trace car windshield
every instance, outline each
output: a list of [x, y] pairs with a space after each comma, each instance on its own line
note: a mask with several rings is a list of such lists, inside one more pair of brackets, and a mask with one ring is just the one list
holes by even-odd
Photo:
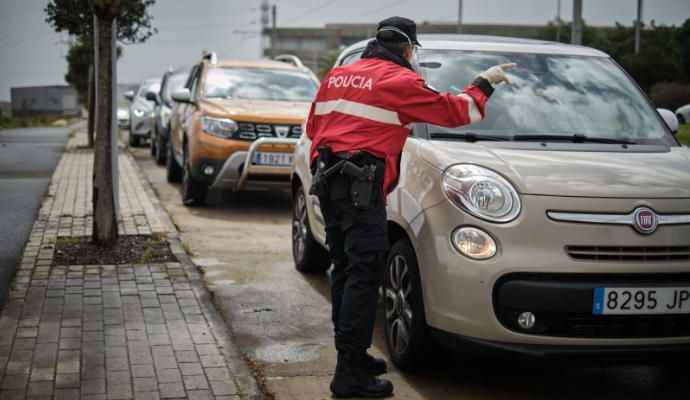
[[138, 97], [145, 98], [147, 92], [151, 92], [158, 93], [160, 90], [160, 82], [148, 82], [142, 84], [137, 94]]
[[658, 116], [629, 77], [609, 58], [540, 54], [475, 52], [477, 51], [419, 50], [419, 68], [426, 81], [441, 92], [458, 93], [482, 71], [494, 65], [516, 62], [518, 67], [507, 72], [511, 83], [498, 86], [487, 104], [485, 119], [477, 123], [453, 129], [434, 126], [429, 127], [431, 133], [440, 133], [439, 137], [453, 137], [448, 134], [471, 134], [475, 137], [489, 136], [495, 139], [517, 140], [541, 137], [550, 140], [573, 137], [582, 137], [641, 144], [662, 144], [676, 147], [676, 142], [663, 126]]
[[172, 102], [172, 93], [182, 88], [186, 82], [189, 73], [176, 73], [169, 76], [168, 77], [162, 89], [162, 99], [167, 103]]
[[317, 83], [305, 72], [278, 69], [238, 68], [215, 67], [210, 69], [206, 75], [204, 87], [204, 95], [208, 98], [225, 98], [254, 100], [297, 101], [301, 102], [312, 101], [318, 88]]

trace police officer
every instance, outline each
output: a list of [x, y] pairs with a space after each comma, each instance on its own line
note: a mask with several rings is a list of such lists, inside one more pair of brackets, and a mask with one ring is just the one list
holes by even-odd
[[383, 397], [392, 394], [393, 387], [390, 381], [376, 378], [387, 371], [386, 362], [368, 355], [367, 350], [371, 345], [378, 294], [389, 247], [384, 197], [394, 189], [397, 182], [400, 154], [413, 122], [425, 122], [448, 127], [455, 127], [479, 121], [483, 118], [485, 105], [493, 90], [492, 85], [507, 80], [503, 70], [516, 66], [512, 64], [495, 66], [483, 72], [459, 94], [440, 93], [426, 84], [412, 68], [410, 62], [418, 45], [415, 22], [401, 17], [392, 17], [379, 22], [375, 40], [370, 41], [360, 61], [332, 69], [324, 79], [312, 105], [306, 126], [307, 135], [312, 141], [311, 158], [313, 177], [311, 192], [319, 197], [321, 210], [326, 224], [327, 242], [333, 267], [331, 276], [332, 314], [338, 358], [330, 389], [337, 397]]

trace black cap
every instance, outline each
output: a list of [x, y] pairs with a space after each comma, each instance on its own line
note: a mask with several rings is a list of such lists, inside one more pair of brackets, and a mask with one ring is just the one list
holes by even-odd
[[407, 18], [394, 16], [386, 19], [379, 22], [377, 29], [376, 39], [384, 42], [395, 43], [411, 41], [414, 45], [421, 46], [417, 39], [415, 22]]

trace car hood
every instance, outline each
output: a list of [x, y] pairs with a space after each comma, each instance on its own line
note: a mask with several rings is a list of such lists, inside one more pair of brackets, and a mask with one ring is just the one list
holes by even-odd
[[434, 140], [424, 142], [419, 148], [420, 156], [441, 170], [458, 163], [471, 163], [489, 168], [507, 177], [521, 194], [560, 196], [622, 198], [690, 198], [690, 151], [684, 147], [663, 148], [647, 146], [645, 152], [637, 152], [632, 148], [625, 151], [615, 151], [616, 145], [595, 145], [598, 151], [587, 151], [587, 145], [571, 145], [572, 151], [563, 145], [556, 145], [560, 150], [543, 150], [540, 143], [523, 143], [511, 145], [482, 142], [472, 143]]
[[153, 112], [153, 111], [155, 104], [143, 98], [139, 97], [135, 97], [135, 99], [132, 103], [131, 107], [134, 108], [140, 109], [140, 110], [148, 113]]
[[205, 112], [218, 116], [222, 116], [242, 121], [274, 122], [279, 123], [301, 124], [303, 119], [307, 118], [311, 103], [309, 102], [293, 102], [231, 99], [206, 99], [201, 102]]

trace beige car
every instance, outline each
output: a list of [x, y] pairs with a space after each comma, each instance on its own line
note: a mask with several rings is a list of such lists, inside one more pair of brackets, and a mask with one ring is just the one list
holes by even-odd
[[[590, 48], [535, 41], [487, 37], [421, 35], [422, 46], [413, 65], [426, 80], [440, 91], [458, 92], [482, 70], [492, 65], [515, 62], [519, 67], [510, 73], [511, 84], [498, 86], [488, 104], [484, 121], [455, 129], [416, 123], [402, 154], [400, 184], [388, 198], [390, 251], [383, 285], [385, 332], [390, 357], [397, 366], [408, 369], [416, 367], [431, 342], [465, 350], [470, 345], [541, 356], [649, 356], [686, 354], [690, 347], [690, 151], [676, 140], [669, 126], [675, 117], [665, 111], [666, 122], [627, 74], [607, 55]], [[317, 199], [307, 193], [311, 178], [308, 164], [309, 140], [302, 134], [295, 151], [292, 184], [294, 199], [293, 238], [294, 259], [298, 271], [321, 272], [328, 270], [323, 220]], [[366, 43], [360, 42], [343, 51], [336, 65], [357, 61]]]

